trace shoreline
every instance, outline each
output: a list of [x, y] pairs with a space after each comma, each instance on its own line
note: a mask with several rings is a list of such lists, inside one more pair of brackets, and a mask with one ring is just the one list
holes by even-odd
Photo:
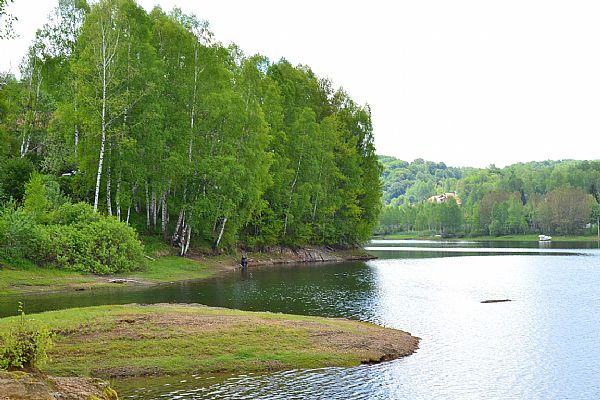
[[[90, 274], [31, 264], [14, 266], [0, 265], [0, 296], [23, 295], [30, 295], [113, 288], [154, 286], [161, 284], [211, 278], [240, 268], [239, 262], [241, 255], [208, 255], [194, 252], [187, 257], [175, 256], [171, 248], [166, 247], [152, 252], [143, 269], [126, 273], [106, 276]], [[362, 248], [339, 249], [317, 246], [307, 246], [298, 248], [272, 247], [266, 252], [248, 252], [248, 268], [252, 268], [272, 265], [318, 263], [333, 263], [349, 261], [369, 260], [376, 258], [368, 253]]]
[[[93, 377], [104, 379], [184, 374], [266, 372], [300, 368], [345, 367], [378, 363], [408, 356], [417, 351], [420, 339], [406, 332], [369, 323], [345, 319], [263, 312], [254, 312], [192, 304], [170, 304], [161, 303], [149, 305], [138, 304], [84, 307], [30, 314], [28, 318], [42, 324], [54, 333], [54, 347], [48, 352], [49, 360], [41, 369], [42, 373], [54, 376]], [[0, 318], [0, 329], [7, 326], [18, 317]]]
[[[75, 308], [31, 314], [26, 317], [48, 328], [53, 334], [54, 347], [48, 352], [48, 361], [38, 372], [0, 371], [0, 384], [3, 389], [0, 398], [59, 398], [117, 400], [117, 394], [104, 380], [116, 381], [135, 377], [155, 377], [196, 374], [235, 373], [265, 373], [285, 370], [333, 367], [350, 367], [362, 364], [375, 364], [408, 356], [418, 351], [420, 338], [403, 331], [348, 319], [246, 311], [193, 304], [170, 304], [161, 303], [151, 305], [137, 304]], [[0, 318], [0, 330], [4, 329], [20, 317]]]
[[[487, 242], [494, 241], [506, 241], [510, 242], [514, 241], [533, 242], [539, 242], [538, 234], [520, 234], [500, 236], [493, 236], [453, 237], [445, 238], [428, 235], [420, 235], [416, 233], [402, 233], [400, 234], [391, 234], [378, 236], [371, 238], [377, 240], [423, 240], [446, 241], [462, 241], [466, 240]], [[582, 235], [556, 236], [552, 235], [552, 242], [598, 242], [598, 237], [595, 235]]]

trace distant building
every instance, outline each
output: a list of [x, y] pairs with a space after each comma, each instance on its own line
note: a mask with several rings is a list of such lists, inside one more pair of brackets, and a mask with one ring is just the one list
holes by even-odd
[[455, 200], [457, 204], [457, 205], [461, 205], [462, 203], [460, 199], [456, 196], [456, 193], [452, 192], [448, 192], [436, 197], [435, 195], [428, 198], [429, 203], [442, 203], [446, 201], [450, 198], [456, 199]]

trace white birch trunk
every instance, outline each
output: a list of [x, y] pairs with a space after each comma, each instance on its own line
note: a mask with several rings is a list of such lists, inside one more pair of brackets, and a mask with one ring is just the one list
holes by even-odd
[[187, 228], [187, 232], [186, 237], [185, 244], [182, 256], [185, 256], [189, 250], [191, 237], [191, 225], [188, 225]]
[[226, 216], [223, 220], [220, 232], [217, 240], [215, 248], [216, 247], [217, 249], [219, 245], [223, 235], [225, 229], [226, 221], [227, 223], [227, 218]]
[[[76, 156], [78, 151], [79, 135], [79, 125], [76, 123], [74, 127], [74, 150]], [[77, 82], [75, 81], [74, 107], [74, 111], [77, 119], [78, 110], [77, 91]]]
[[20, 149], [20, 154], [21, 158], [28, 154], [31, 141], [31, 137], [32, 131], [35, 127], [35, 122], [37, 114], [37, 106], [42, 78], [41, 77], [41, 69], [38, 69], [37, 73], [37, 77], [35, 95], [32, 94], [33, 77], [37, 62], [35, 62], [30, 76], [29, 89], [29, 109], [26, 115], [26, 118], [24, 122], [24, 128], [21, 146]]
[[100, 186], [102, 175], [107, 132], [109, 122], [107, 117], [108, 83], [111, 77], [110, 72], [110, 68], [117, 50], [119, 41], [119, 34], [118, 32], [115, 40], [111, 43], [111, 39], [109, 36], [110, 24], [105, 22], [101, 19], [99, 23], [101, 36], [101, 49], [100, 60], [98, 69], [102, 86], [102, 99], [101, 122], [101, 138], [97, 173], [94, 200], [94, 212], [98, 209]]
[[183, 219], [181, 226], [181, 236], [179, 240], [180, 251], [180, 255], [183, 256], [185, 255], [185, 243], [186, 231], [187, 227], [185, 221], [185, 214], [184, 212]]
[[146, 208], [147, 226], [147, 230], [150, 231], [150, 205], [148, 187], [148, 183], [146, 179], [145, 188], [145, 192]]
[[197, 65], [198, 59], [198, 45], [196, 44], [194, 51], [194, 80], [192, 100], [190, 118], [190, 135], [188, 151], [188, 159], [190, 163], [192, 159], [193, 142], [195, 117], [195, 108], [197, 92], [197, 85], [198, 69]]
[[33, 89], [32, 91], [33, 83], [33, 79], [36, 62], [34, 58], [34, 66], [30, 72], [28, 86], [28, 102], [27, 106], [28, 108], [25, 115], [25, 120], [23, 125], [23, 129], [22, 138], [20, 149], [20, 158], [24, 157], [25, 153], [25, 148], [26, 138], [28, 134], [29, 129], [29, 122], [31, 114], [31, 110], [33, 106]]
[[168, 234], [167, 230], [168, 226], [168, 214], [166, 198], [166, 192], [162, 194], [161, 201], [161, 225], [163, 240], [167, 241]]
[[174, 233], [172, 239], [172, 243], [175, 244], [178, 242], [179, 238], [179, 231], [183, 222], [184, 218], [184, 211], [183, 207], [182, 207], [179, 214], [174, 231]]
[[121, 220], [121, 211], [120, 192], [121, 180], [119, 179], [117, 183], [116, 192], [116, 210], [117, 218], [120, 222]]
[[107, 78], [108, 58], [105, 28], [101, 21], [102, 55], [102, 100], [101, 123], [101, 141], [98, 166], [94, 200], [94, 211], [96, 212], [98, 208], [100, 185], [102, 174], [106, 137], [106, 126], [107, 90]]
[[107, 176], [106, 183], [106, 193], [107, 211], [109, 216], [113, 216], [112, 208], [111, 185], [111, 161], [112, 145], [109, 141], [108, 152], [107, 169], [106, 178]]
[[151, 203], [152, 223], [152, 229], [155, 230], [157, 225], [157, 197], [156, 192], [153, 188], [151, 196]]

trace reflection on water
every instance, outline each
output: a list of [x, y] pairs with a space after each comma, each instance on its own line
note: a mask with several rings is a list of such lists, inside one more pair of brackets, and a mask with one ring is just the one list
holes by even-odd
[[[577, 251], [582, 256], [552, 254], [542, 257], [535, 255], [501, 255], [486, 253], [476, 255], [428, 258], [384, 258], [364, 263], [360, 262], [329, 265], [281, 267], [255, 269], [245, 276], [233, 274], [207, 281], [155, 288], [149, 290], [112, 292], [109, 296], [91, 293], [74, 301], [118, 303], [131, 302], [185, 301], [237, 308], [353, 318], [408, 331], [422, 338], [419, 351], [410, 357], [374, 366], [286, 371], [272, 374], [209, 376], [188, 376], [116, 382], [124, 398], [149, 399], [417, 399], [444, 398], [479, 399], [591, 399], [600, 398], [600, 289], [600, 250]], [[512, 298], [510, 303], [481, 304], [482, 299]], [[54, 299], [54, 307], [64, 306], [66, 299]], [[383, 250], [378, 253], [395, 255], [399, 252]], [[48, 302], [48, 297], [31, 301]], [[412, 256], [426, 251], [408, 252]]]
[[[191, 383], [180, 377], [153, 385], [149, 382], [123, 383], [122, 393], [132, 398], [239, 399], [266, 398], [367, 399], [492, 398], [511, 399], [540, 398], [598, 398], [600, 394], [597, 372], [600, 368], [600, 291], [596, 288], [600, 275], [600, 255], [596, 252], [587, 257], [565, 256], [544, 257], [530, 256], [480, 256], [422, 259], [377, 260], [362, 264], [334, 265], [311, 270], [313, 282], [304, 280], [302, 268], [293, 268], [269, 281], [269, 270], [259, 271], [252, 276], [270, 305], [280, 296], [300, 296], [302, 301], [289, 306], [288, 312], [335, 315], [365, 320], [385, 326], [407, 330], [423, 339], [419, 352], [409, 357], [381, 365], [283, 372], [275, 374], [198, 378]], [[511, 303], [481, 304], [481, 299], [511, 298]], [[322, 296], [303, 296], [301, 292], [320, 293], [320, 281], [326, 282]], [[223, 283], [222, 290], [233, 292], [240, 283]], [[335, 279], [339, 282], [339, 299], [331, 284]], [[344, 280], [346, 268], [351, 279]]]

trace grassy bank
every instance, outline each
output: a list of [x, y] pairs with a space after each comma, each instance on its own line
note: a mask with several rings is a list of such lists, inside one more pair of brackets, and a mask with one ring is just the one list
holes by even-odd
[[161, 256], [152, 261], [148, 261], [140, 270], [116, 276], [99, 276], [91, 274], [58, 269], [50, 266], [39, 266], [32, 263], [20, 260], [16, 262], [9, 261], [4, 263], [0, 269], [0, 295], [7, 295], [21, 293], [35, 293], [61, 291], [85, 290], [94, 288], [115, 287], [123, 286], [122, 282], [133, 284], [147, 285], [182, 280], [207, 278], [214, 275], [223, 269], [223, 263], [218, 260], [210, 260], [205, 262], [174, 256]]
[[[40, 266], [26, 260], [5, 260], [0, 263], [0, 296], [21, 293], [33, 293], [63, 291], [84, 290], [96, 288], [124, 286], [122, 284], [137, 285], [148, 285], [194, 279], [205, 279], [239, 267], [241, 254], [207, 255], [197, 252], [187, 259], [177, 256], [177, 249], [167, 245], [155, 237], [143, 237], [146, 257], [139, 270], [113, 276], [102, 276], [60, 269], [49, 266]], [[319, 261], [321, 256], [326, 253], [325, 257], [330, 257], [330, 261], [335, 261], [370, 258], [368, 254], [361, 248], [334, 251], [318, 248], [309, 251], [306, 249], [296, 252], [286, 248], [278, 248], [266, 253], [253, 252], [248, 253], [249, 267], [279, 263], [311, 261], [306, 257], [314, 257]]]
[[[418, 346], [418, 339], [404, 332], [348, 320], [241, 311], [192, 305], [170, 305], [161, 304], [149, 306], [133, 305], [79, 308], [35, 314], [28, 316], [49, 327], [56, 334], [54, 347], [49, 354], [50, 359], [42, 371], [53, 375], [115, 377], [193, 373], [268, 371], [295, 368], [311, 368], [329, 366], [350, 366], [362, 363], [398, 358], [413, 353]], [[0, 319], [0, 331], [15, 321], [15, 317]]]
[[[424, 234], [416, 232], [410, 233], [402, 233], [385, 235], [376, 239], [414, 240], [465, 240], [488, 241], [539, 241], [539, 238], [537, 234], [523, 234], [499, 236], [481, 236], [457, 238], [442, 238], [439, 236], [433, 236], [428, 234]], [[557, 235], [552, 237], [552, 241], [561, 242], [585, 242], [598, 241], [597, 235], [581, 235], [561, 236]]]

